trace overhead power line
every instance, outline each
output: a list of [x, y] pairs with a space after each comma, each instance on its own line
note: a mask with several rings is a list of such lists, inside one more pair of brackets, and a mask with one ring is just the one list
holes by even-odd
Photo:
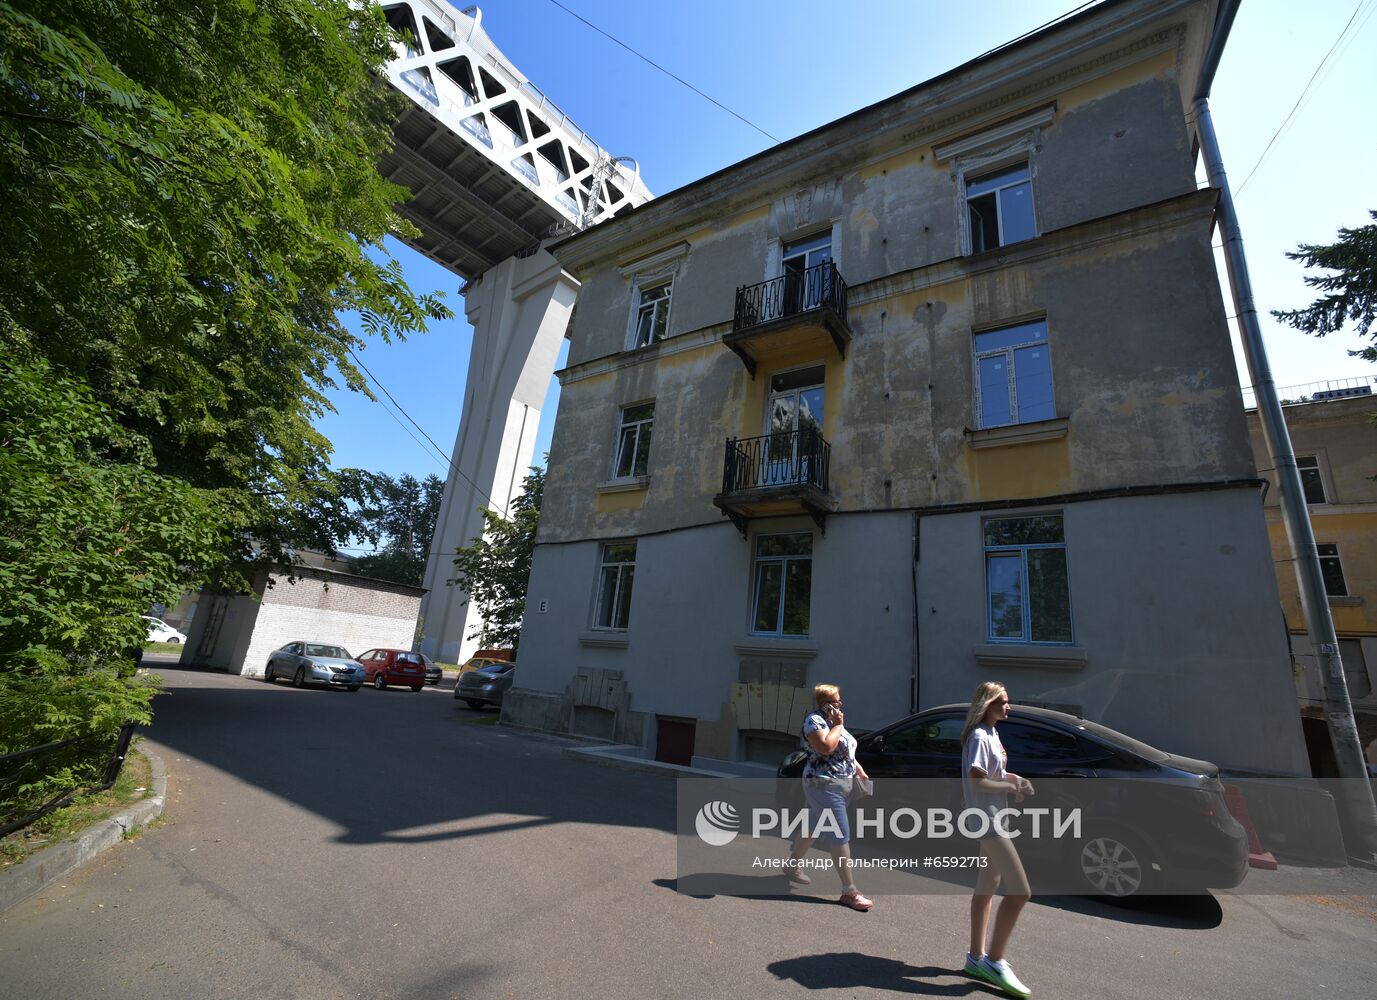
[[650, 65], [657, 70], [675, 80], [693, 92], [762, 134], [773, 142], [779, 144], [781, 140], [740, 114], [708, 95], [698, 88], [600, 27], [592, 23], [557, 0], [549, 0], [552, 4]]
[[371, 370], [365, 365], [354, 351], [349, 348], [349, 355], [370, 380], [386, 397], [392, 404], [426, 439], [449, 471], [469, 485], [483, 497], [491, 510], [497, 507], [491, 496], [457, 467], [452, 460], [401, 405]]
[[1236, 190], [1235, 197], [1241, 196], [1248, 183], [1260, 167], [1309, 94], [1326, 65], [1352, 28], [1362, 8], [1370, 0], [1360, 0], [1352, 15], [1314, 71], [1288, 114], [1271, 138], [1248, 174]]

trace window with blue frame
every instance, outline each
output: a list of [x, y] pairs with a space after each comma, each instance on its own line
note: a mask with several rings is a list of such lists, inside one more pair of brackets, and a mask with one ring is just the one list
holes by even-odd
[[974, 343], [978, 427], [985, 428], [1047, 420], [1055, 417], [1051, 363], [1046, 321], [1039, 320], [975, 334]]
[[1039, 514], [1029, 516], [986, 519], [982, 524], [987, 588], [987, 634], [991, 641], [1061, 644], [1074, 642], [1063, 521], [1061, 514]]

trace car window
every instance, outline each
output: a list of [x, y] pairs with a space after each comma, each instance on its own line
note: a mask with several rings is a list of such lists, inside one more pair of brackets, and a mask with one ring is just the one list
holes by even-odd
[[306, 655], [328, 658], [350, 659], [348, 652], [341, 647], [329, 645], [317, 644], [307, 644], [306, 651]]
[[955, 717], [917, 721], [884, 736], [884, 750], [890, 752], [944, 754], [959, 756], [961, 751], [960, 734], [965, 720]]
[[1018, 762], [1037, 762], [1083, 760], [1086, 755], [1080, 742], [1074, 735], [1038, 726], [1006, 721], [998, 725], [997, 732], [1009, 758], [1011, 767], [1016, 767]]
[[483, 668], [486, 672], [495, 675], [500, 675], [505, 674], [511, 671], [515, 668], [515, 663], [506, 661], [495, 661]]
[[285, 647], [284, 646], [285, 651], [293, 654], [300, 655], [302, 651], [302, 645], [299, 643], [292, 643]]
[[396, 654], [396, 659], [398, 663], [417, 664], [422, 662], [417, 654], [406, 652]]

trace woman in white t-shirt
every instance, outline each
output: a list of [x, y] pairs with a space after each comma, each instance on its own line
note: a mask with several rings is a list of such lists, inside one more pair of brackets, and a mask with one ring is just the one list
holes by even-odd
[[[1006, 689], [996, 682], [985, 682], [976, 690], [962, 733], [962, 780], [966, 807], [985, 811], [991, 818], [990, 834], [980, 840], [982, 856], [989, 860], [979, 873], [971, 904], [970, 948], [964, 970], [968, 975], [994, 984], [1013, 997], [1028, 997], [1030, 993], [1003, 957], [1019, 913], [1031, 896], [1028, 880], [1012, 840], [1006, 835], [1000, 835], [995, 813], [1007, 806], [1010, 793], [1018, 803], [1035, 792], [1029, 780], [1007, 771], [1007, 757], [995, 727], [1009, 715], [1009, 699]], [[994, 894], [1002, 881], [1004, 889], [987, 952], [985, 943]]]
[[805, 717], [801, 733], [809, 751], [802, 778], [804, 795], [808, 808], [808, 829], [819, 831], [817, 838], [801, 837], [795, 840], [790, 860], [790, 881], [807, 885], [812, 881], [802, 870], [800, 861], [815, 841], [831, 853], [842, 883], [841, 904], [860, 911], [868, 911], [873, 905], [872, 901], [860, 893], [853, 879], [849, 846], [850, 835], [847, 805], [855, 778], [869, 779], [855, 758], [857, 740], [845, 729], [840, 690], [833, 684], [817, 684], [814, 689], [815, 709]]

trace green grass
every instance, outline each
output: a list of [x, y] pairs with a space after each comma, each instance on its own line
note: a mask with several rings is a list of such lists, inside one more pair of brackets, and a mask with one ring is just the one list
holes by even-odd
[[75, 836], [88, 827], [123, 811], [132, 803], [153, 795], [151, 784], [151, 767], [147, 758], [140, 752], [131, 748], [114, 786], [108, 791], [77, 797], [71, 805], [54, 811], [24, 828], [0, 839], [0, 870], [20, 862], [37, 851]]
[[472, 716], [463, 718], [459, 720], [465, 724], [476, 725], [495, 726], [500, 720], [500, 713], [495, 712], [491, 714], [485, 714], [481, 716]]
[[153, 642], [149, 642], [144, 644], [143, 651], [146, 653], [168, 653], [180, 655], [181, 651], [186, 647], [181, 643]]

